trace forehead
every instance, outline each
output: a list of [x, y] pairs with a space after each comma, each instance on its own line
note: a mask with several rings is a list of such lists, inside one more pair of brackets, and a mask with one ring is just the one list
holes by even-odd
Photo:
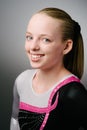
[[46, 29], [51, 28], [49, 29], [54, 29], [58, 28], [56, 29], [60, 28], [61, 24], [62, 21], [58, 19], [53, 18], [45, 14], [41, 13], [36, 13], [38, 14], [33, 15], [30, 20], [28, 25], [28, 29], [32, 28], [36, 28], [36, 26], [39, 30], [39, 28], [43, 29], [42, 28]]
[[[47, 22], [50, 22], [48, 21], [53, 22], [57, 22], [57, 19], [51, 18], [53, 17], [46, 15], [48, 14], [42, 13], [38, 13], [34, 15], [31, 17], [29, 24], [30, 23], [33, 21], [35, 22], [35, 21], [43, 20]], [[41, 22], [42, 21], [40, 21], [40, 22]]]

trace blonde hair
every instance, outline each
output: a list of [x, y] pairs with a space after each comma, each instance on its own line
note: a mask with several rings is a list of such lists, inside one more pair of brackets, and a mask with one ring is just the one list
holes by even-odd
[[70, 39], [72, 39], [73, 43], [73, 47], [71, 51], [67, 54], [64, 57], [64, 64], [65, 68], [69, 70], [70, 72], [74, 74], [79, 78], [81, 79], [83, 73], [84, 67], [84, 54], [83, 39], [81, 34], [81, 30], [80, 26], [77, 22], [73, 20], [69, 14], [62, 10], [57, 8], [49, 7], [50, 8], [45, 8], [41, 10], [38, 12], [36, 13], [44, 13], [49, 16], [53, 18], [62, 20], [63, 21], [62, 28], [62, 40], [64, 41]]

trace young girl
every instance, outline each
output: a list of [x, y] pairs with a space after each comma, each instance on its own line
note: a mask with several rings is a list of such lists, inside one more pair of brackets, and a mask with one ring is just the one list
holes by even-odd
[[84, 60], [84, 55], [83, 42], [82, 38], [80, 25], [75, 21], [64, 11], [60, 9], [50, 7], [52, 8], [45, 8], [36, 13], [32, 16], [30, 20], [27, 28], [26, 35], [25, 49], [29, 59], [32, 69], [31, 70], [27, 70], [21, 73], [17, 78], [15, 82], [13, 91], [14, 93], [12, 113], [11, 121], [10, 130], [48, 130], [52, 129], [61, 130], [79, 130], [81, 127], [87, 130], [87, 92], [80, 80], [82, 76], [83, 72]]

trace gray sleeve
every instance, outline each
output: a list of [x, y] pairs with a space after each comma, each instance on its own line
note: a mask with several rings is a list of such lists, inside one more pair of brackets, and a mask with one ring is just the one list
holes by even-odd
[[12, 117], [16, 119], [18, 118], [19, 105], [19, 95], [17, 89], [17, 85], [16, 81], [15, 81], [13, 89], [13, 98], [12, 111]]
[[13, 99], [12, 108], [12, 112], [10, 124], [10, 130], [21, 130], [19, 129], [18, 118], [19, 104], [19, 97], [17, 89], [17, 85], [16, 81], [15, 81], [13, 89]]
[[17, 119], [11, 118], [10, 126], [10, 130], [20, 130], [18, 120]]

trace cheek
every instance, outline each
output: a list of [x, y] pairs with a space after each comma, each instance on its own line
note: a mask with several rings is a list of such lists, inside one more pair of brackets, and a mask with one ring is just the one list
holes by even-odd
[[62, 58], [63, 54], [63, 49], [61, 47], [57, 46], [57, 47], [51, 50], [51, 53], [52, 57], [57, 58]]
[[58, 54], [59, 52], [60, 54], [61, 49], [60, 51], [60, 47], [56, 46], [53, 46], [53, 47], [49, 49], [49, 52], [54, 55]]
[[27, 42], [25, 42], [25, 49], [28, 53], [29, 49], [29, 44], [28, 46]]

